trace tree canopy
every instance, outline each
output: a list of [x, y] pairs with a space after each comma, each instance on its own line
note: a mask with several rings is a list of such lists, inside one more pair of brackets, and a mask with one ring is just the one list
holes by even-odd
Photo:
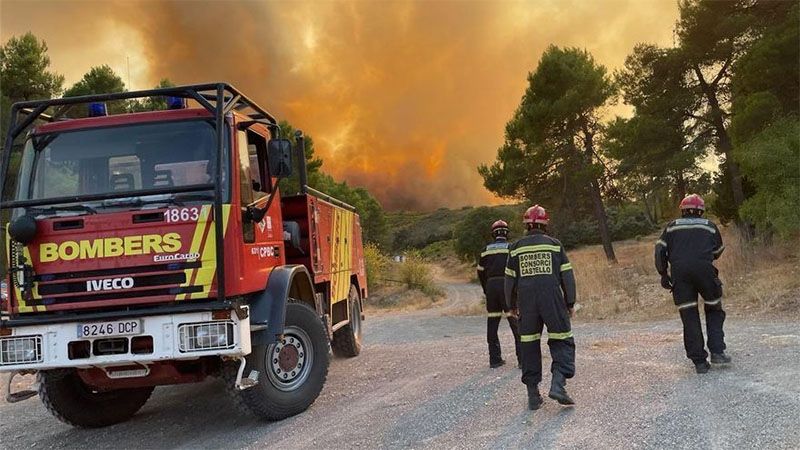
[[505, 142], [498, 152], [497, 159], [492, 165], [478, 167], [486, 188], [500, 196], [525, 199], [532, 203], [538, 203], [554, 210], [553, 216], [573, 219], [592, 214], [596, 220], [607, 257], [615, 260], [602, 193], [606, 180], [607, 170], [597, 144], [605, 130], [601, 120], [602, 108], [615, 98], [616, 87], [605, 68], [597, 63], [588, 52], [575, 48], [564, 49], [551, 45], [542, 56], [536, 70], [528, 76], [529, 85], [515, 114], [506, 126]]
[[[121, 77], [115, 73], [111, 67], [107, 65], [92, 67], [81, 79], [64, 92], [64, 97], [72, 97], [96, 94], [123, 92], [127, 91], [126, 87]], [[119, 101], [107, 102], [108, 114], [117, 114], [127, 112], [129, 102], [121, 100]], [[73, 109], [70, 115], [74, 117], [86, 116], [86, 111], [82, 110]]]
[[[742, 204], [741, 214], [763, 230], [773, 230], [786, 237], [800, 231], [800, 46], [799, 4], [788, 3], [781, 5], [772, 5], [760, 14], [761, 22], [759, 37], [736, 62], [731, 84], [733, 116], [731, 127], [735, 159], [741, 165], [742, 171], [755, 185], [754, 194]], [[788, 11], [782, 10], [777, 6], [788, 6]]]
[[[798, 5], [794, 2], [755, 0], [718, 1], [686, 0], [680, 3], [680, 18], [675, 30], [679, 44], [672, 48], [662, 48], [649, 44], [638, 44], [616, 77], [626, 103], [634, 107], [634, 117], [627, 119], [618, 118], [610, 125], [606, 150], [616, 163], [618, 180], [628, 194], [636, 192], [638, 197], [656, 196], [656, 202], [672, 201], [688, 192], [710, 193], [711, 211], [724, 221], [740, 221], [748, 231], [751, 223], [766, 231], [773, 227], [787, 234], [787, 224], [798, 221], [788, 213], [797, 209], [797, 196], [790, 186], [797, 185], [798, 169], [795, 121], [800, 107], [800, 65]], [[719, 161], [719, 169], [712, 181], [709, 173], [700, 167], [710, 159]], [[774, 181], [777, 174], [783, 179], [782, 184]]]
[[50, 59], [47, 53], [48, 48], [46, 42], [29, 32], [21, 36], [10, 38], [0, 49], [0, 129], [4, 137], [8, 126], [8, 115], [12, 104], [16, 102], [56, 97], [61, 91], [65, 78], [61, 75], [50, 71]]

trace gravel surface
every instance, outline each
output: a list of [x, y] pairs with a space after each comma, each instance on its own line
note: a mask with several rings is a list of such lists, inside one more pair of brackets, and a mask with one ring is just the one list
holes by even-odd
[[[452, 283], [447, 286], [448, 297], [441, 307], [412, 313], [378, 314], [365, 321], [365, 349], [357, 359], [334, 359], [326, 386], [316, 403], [304, 414], [278, 423], [258, 422], [231, 409], [218, 380], [195, 385], [158, 388], [149, 403], [130, 422], [99, 430], [72, 429], [50, 416], [36, 398], [16, 404], [0, 403], [0, 448], [221, 448], [490, 448], [800, 448], [800, 328], [799, 323], [731, 320], [726, 325], [728, 347], [734, 362], [729, 368], [715, 367], [706, 375], [697, 375], [683, 353], [679, 319], [646, 323], [575, 323], [578, 374], [567, 386], [578, 406], [566, 409], [547, 399], [541, 411], [526, 411], [525, 390], [513, 365], [489, 370], [485, 342], [485, 319], [481, 317], [453, 317], [446, 313], [456, 305], [479, 298], [474, 285]], [[503, 350], [514, 352], [508, 325], [502, 324]]]

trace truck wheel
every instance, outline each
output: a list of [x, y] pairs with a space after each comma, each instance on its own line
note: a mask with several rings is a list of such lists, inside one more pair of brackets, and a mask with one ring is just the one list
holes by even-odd
[[[267, 346], [254, 346], [251, 354], [246, 357], [245, 377], [252, 369], [260, 373], [258, 384], [246, 390], [236, 391], [233, 385], [235, 379], [229, 379], [227, 385], [234, 390], [235, 400], [260, 418], [271, 420], [280, 420], [303, 412], [315, 401], [322, 389], [327, 376], [329, 363], [329, 343], [323, 323], [315, 311], [305, 304], [299, 303], [287, 303], [283, 341]], [[235, 377], [235, 371], [228, 372]]]
[[129, 419], [146, 403], [155, 387], [123, 389], [101, 392], [94, 391], [82, 381], [78, 374], [73, 370], [39, 371], [37, 378], [39, 385], [38, 394], [46, 409], [59, 420], [71, 426], [87, 428], [94, 428], [107, 426], [123, 422]]
[[361, 315], [360, 298], [358, 290], [355, 285], [351, 285], [348, 299], [349, 313], [349, 323], [335, 332], [333, 340], [333, 351], [337, 356], [346, 357], [354, 357], [360, 354], [362, 346], [362, 336]]

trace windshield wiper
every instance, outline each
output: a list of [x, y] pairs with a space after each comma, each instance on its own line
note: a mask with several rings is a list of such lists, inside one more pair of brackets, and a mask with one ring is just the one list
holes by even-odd
[[45, 207], [32, 207], [28, 210], [41, 214], [54, 214], [60, 211], [70, 211], [85, 212], [91, 214], [97, 214], [97, 211], [93, 208], [87, 205], [78, 204], [76, 205], [59, 206]]
[[182, 202], [172, 197], [157, 199], [143, 199], [140, 197], [131, 198], [118, 200], [107, 200], [102, 202], [102, 207], [106, 208], [109, 207], [139, 207], [151, 204], [172, 204], [180, 207], [184, 206]]
[[187, 195], [174, 196], [163, 198], [143, 199], [139, 197], [117, 200], [107, 200], [102, 203], [102, 207], [139, 207], [151, 204], [164, 204], [175, 205], [179, 207], [184, 207], [184, 202], [189, 201], [209, 199], [213, 198], [213, 194], [185, 194]]

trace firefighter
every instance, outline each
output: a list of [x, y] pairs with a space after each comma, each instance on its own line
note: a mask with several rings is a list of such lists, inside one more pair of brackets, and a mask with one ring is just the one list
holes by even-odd
[[560, 242], [546, 234], [549, 218], [545, 209], [538, 204], [528, 209], [522, 217], [527, 229], [527, 235], [510, 246], [505, 275], [505, 290], [506, 302], [520, 319], [520, 333], [522, 364], [522, 382], [527, 386], [529, 410], [539, 409], [543, 402], [537, 386], [542, 381], [541, 350], [540, 343], [543, 327], [547, 327], [548, 343], [552, 360], [552, 379], [549, 397], [564, 405], [573, 405], [574, 402], [566, 392], [566, 380], [575, 375], [575, 345], [570, 321], [576, 299], [576, 286], [572, 267]]
[[723, 325], [726, 314], [722, 307], [722, 284], [718, 276], [718, 271], [713, 263], [725, 250], [718, 227], [711, 221], [702, 217], [705, 209], [703, 198], [696, 194], [692, 194], [685, 197], [680, 204], [682, 217], [669, 223], [661, 235], [655, 246], [655, 266], [661, 277], [661, 285], [666, 289], [671, 290], [683, 324], [684, 347], [688, 358], [692, 360], [698, 374], [707, 373], [710, 368], [704, 343], [704, 339], [698, 306], [698, 293], [703, 297], [708, 339], [707, 345], [711, 355], [711, 362], [717, 364], [726, 364], [731, 362], [731, 358], [725, 354], [725, 348]]
[[508, 255], [508, 225], [505, 221], [497, 220], [492, 224], [491, 231], [494, 242], [488, 245], [481, 254], [477, 269], [477, 273], [486, 298], [487, 320], [487, 339], [489, 354], [489, 364], [491, 368], [496, 368], [506, 364], [502, 358], [500, 342], [498, 336], [498, 328], [503, 316], [506, 316], [515, 340], [515, 349], [518, 366], [520, 365], [520, 347], [517, 319], [511, 314], [505, 304], [504, 291], [504, 274], [506, 262]]

